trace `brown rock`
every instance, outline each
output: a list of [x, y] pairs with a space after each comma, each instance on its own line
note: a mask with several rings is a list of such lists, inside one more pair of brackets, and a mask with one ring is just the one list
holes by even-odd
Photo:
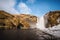
[[14, 16], [6, 12], [1, 10], [0, 13], [0, 27], [10, 28], [12, 25], [10, 20], [8, 19], [12, 19]]
[[6, 29], [16, 29], [14, 28], [18, 29], [16, 28], [28, 29], [30, 26], [29, 22], [31, 22], [31, 21], [35, 23], [37, 22], [37, 17], [29, 14], [30, 15], [26, 14], [14, 15], [8, 13], [4, 11], [0, 11], [0, 28], [3, 27]]
[[60, 24], [60, 11], [52, 11], [48, 12], [44, 17], [45, 17], [46, 24], [45, 22], [47, 28], [50, 27], [52, 27], [56, 25]]
[[22, 14], [18, 15], [15, 15], [19, 20], [20, 23], [24, 25], [25, 26], [21, 28], [23, 29], [28, 29], [30, 26], [30, 22], [37, 23], [37, 17], [29, 14]]

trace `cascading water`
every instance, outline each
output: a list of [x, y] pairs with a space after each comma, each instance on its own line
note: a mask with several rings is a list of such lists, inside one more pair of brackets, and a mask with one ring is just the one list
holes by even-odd
[[45, 27], [44, 19], [44, 16], [37, 18], [37, 28], [41, 30], [47, 29]]
[[[43, 15], [42, 17], [38, 18], [37, 19], [37, 24], [36, 28], [41, 30], [45, 32], [55, 36], [60, 37], [60, 28], [59, 30], [60, 26], [60, 25], [54, 26], [56, 27], [49, 28], [45, 28], [46, 18], [45, 20]], [[56, 30], [57, 29], [57, 31], [53, 31]]]

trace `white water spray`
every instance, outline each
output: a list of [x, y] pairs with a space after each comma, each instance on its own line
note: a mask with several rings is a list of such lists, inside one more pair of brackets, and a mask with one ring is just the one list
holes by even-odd
[[47, 29], [45, 28], [44, 17], [43, 16], [39, 18], [37, 18], [37, 28], [41, 30]]
[[[45, 32], [55, 36], [58, 37], [60, 37], [60, 24], [52, 27], [50, 28], [45, 28], [45, 23], [47, 23], [47, 20], [43, 18], [45, 17], [43, 16], [39, 18], [37, 18], [37, 24], [36, 28]], [[56, 31], [55, 32], [55, 30], [56, 30]]]

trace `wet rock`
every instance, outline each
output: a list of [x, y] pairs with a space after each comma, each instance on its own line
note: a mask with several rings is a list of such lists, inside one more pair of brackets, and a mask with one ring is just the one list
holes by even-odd
[[[3, 31], [0, 31], [0, 39], [2, 39], [2, 40], [59, 40], [52, 35], [51, 35], [40, 30], [38, 31], [38, 29], [28, 29], [28, 30], [20, 30], [19, 28], [18, 30], [3, 30]], [[37, 31], [38, 31], [38, 32]], [[37, 34], [38, 33], [38, 34]]]

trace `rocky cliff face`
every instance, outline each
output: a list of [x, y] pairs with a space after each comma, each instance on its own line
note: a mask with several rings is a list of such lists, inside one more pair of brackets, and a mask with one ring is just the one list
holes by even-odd
[[50, 27], [52, 27], [56, 25], [60, 24], [60, 11], [51, 11], [49, 12], [44, 16], [45, 20], [45, 24], [47, 28]]
[[27, 14], [20, 14], [20, 19], [26, 22], [28, 22], [24, 24], [28, 24], [27, 23], [30, 25], [30, 28], [36, 27], [35, 26], [37, 22], [37, 17], [33, 15]]
[[12, 24], [10, 20], [11, 18], [12, 20], [14, 16], [6, 12], [1, 10], [0, 13], [0, 27], [3, 28], [5, 27], [6, 28], [12, 27]]
[[[37, 17], [29, 14], [25, 14], [15, 15], [10, 14], [4, 11], [0, 11], [0, 27], [4, 27], [8, 29], [12, 29], [15, 28], [13, 29], [20, 28], [20, 27], [23, 29], [28, 29], [30, 26], [30, 22], [36, 23], [37, 21]], [[20, 26], [24, 26], [22, 27]]]

